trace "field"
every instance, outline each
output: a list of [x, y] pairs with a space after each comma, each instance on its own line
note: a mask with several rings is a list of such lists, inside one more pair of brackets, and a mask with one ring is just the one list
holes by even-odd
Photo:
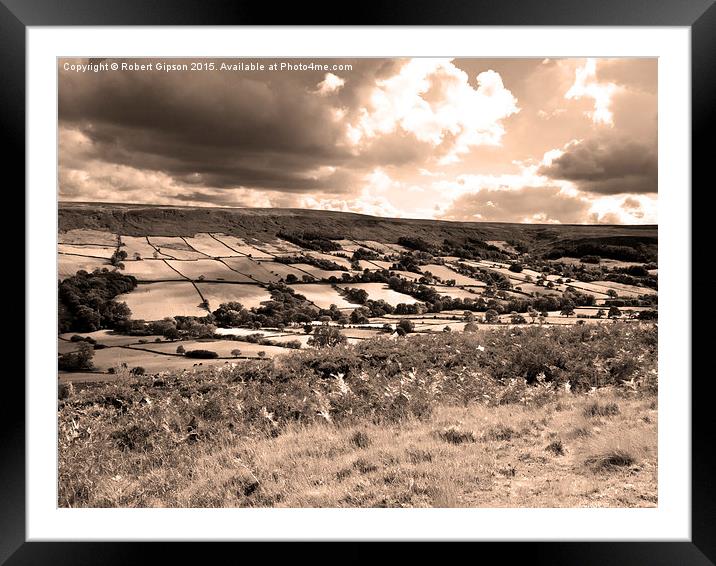
[[58, 278], [62, 280], [72, 276], [79, 271], [82, 270], [90, 272], [96, 269], [100, 269], [104, 267], [109, 267], [106, 261], [102, 259], [89, 257], [63, 254], [58, 254]]
[[73, 255], [107, 259], [111, 258], [116, 248], [115, 246], [104, 246], [84, 245], [64, 244], [60, 243], [58, 246], [58, 252], [61, 254], [68, 254]]
[[328, 309], [333, 304], [340, 308], [352, 309], [360, 306], [347, 301], [331, 284], [294, 284], [290, 286], [297, 293], [305, 296], [307, 300], [311, 302], [320, 308]]
[[210, 257], [224, 257], [242, 255], [238, 252], [233, 250], [224, 244], [219, 240], [213, 237], [209, 234], [197, 234], [196, 236], [184, 239], [191, 248]]
[[249, 277], [233, 270], [221, 261], [213, 259], [202, 259], [190, 261], [167, 260], [167, 264], [173, 269], [189, 280], [198, 281], [206, 280], [209, 281], [230, 281], [246, 283], [250, 283], [254, 281]]
[[118, 301], [127, 303], [135, 318], [146, 320], [157, 320], [173, 316], [203, 316], [208, 312], [200, 306], [201, 298], [191, 282], [175, 281], [177, 282], [168, 282], [150, 283], [139, 285], [136, 290], [128, 294], [119, 296]]
[[186, 278], [175, 270], [163, 259], [147, 259], [138, 261], [125, 261], [123, 272], [128, 275], [136, 277], [138, 281], [152, 281], [185, 280]]
[[348, 289], [352, 288], [365, 290], [370, 298], [374, 300], [382, 300], [393, 306], [400, 304], [414, 304], [418, 301], [411, 296], [394, 291], [385, 284], [381, 283], [352, 283], [350, 284], [340, 285], [341, 288]]
[[268, 291], [262, 287], [256, 285], [223, 283], [212, 283], [198, 282], [196, 285], [202, 295], [209, 303], [210, 310], [215, 310], [220, 304], [230, 302], [238, 302], [247, 307], [258, 307], [262, 301], [266, 301], [270, 299], [270, 295]]
[[138, 259], [143, 259], [156, 258], [163, 259], [168, 257], [168, 256], [161, 254], [157, 248], [149, 243], [148, 238], [144, 237], [138, 237], [122, 235], [120, 236], [121, 244], [120, 249], [127, 253], [127, 259], [131, 260]]
[[482, 282], [460, 274], [443, 265], [429, 264], [421, 267], [421, 272], [428, 272], [442, 280], [444, 282], [450, 280], [455, 280], [456, 285], [463, 286], [485, 286]]
[[257, 248], [249, 245], [241, 239], [229, 235], [221, 234], [214, 234], [214, 237], [232, 250], [239, 254], [255, 258], [262, 258], [269, 259], [273, 257], [271, 254], [264, 252]]

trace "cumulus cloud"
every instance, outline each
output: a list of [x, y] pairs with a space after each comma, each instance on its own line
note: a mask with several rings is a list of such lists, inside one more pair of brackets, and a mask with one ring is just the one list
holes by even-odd
[[467, 73], [458, 68], [448, 59], [430, 59], [421, 58], [408, 61], [395, 75], [378, 81], [370, 94], [368, 104], [360, 109], [358, 119], [348, 126], [346, 134], [349, 141], [354, 146], [369, 142], [377, 137], [401, 130], [412, 135], [420, 142], [442, 149], [444, 163], [457, 160], [459, 155], [467, 153], [472, 147], [483, 145], [498, 145], [504, 133], [503, 120], [519, 111], [516, 100], [510, 91], [505, 88], [499, 74], [490, 70], [480, 73], [477, 77], [477, 88], [471, 87]]
[[657, 193], [658, 156], [655, 144], [614, 136], [603, 136], [589, 139], [569, 142], [556, 156], [552, 154], [544, 165], [540, 166], [539, 173], [550, 178], [571, 181], [581, 190], [601, 194], [638, 193]]

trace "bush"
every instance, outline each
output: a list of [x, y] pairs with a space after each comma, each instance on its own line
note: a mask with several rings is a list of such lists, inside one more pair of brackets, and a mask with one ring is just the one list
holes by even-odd
[[353, 445], [359, 448], [363, 448], [368, 447], [371, 443], [369, 436], [365, 432], [361, 431], [357, 431], [351, 436], [350, 441]]
[[586, 406], [583, 411], [584, 416], [589, 417], [597, 417], [614, 416], [620, 413], [619, 407], [615, 402], [603, 404], [595, 401]]
[[438, 432], [438, 436], [443, 440], [451, 444], [474, 443], [476, 440], [474, 433], [471, 431], [461, 431], [457, 426], [451, 426]]
[[405, 334], [414, 332], [415, 326], [411, 320], [407, 319], [401, 319], [398, 323], [396, 329], [401, 329]]
[[213, 351], [202, 349], [192, 350], [186, 351], [184, 355], [189, 358], [204, 359], [213, 359], [219, 357], [217, 353]]
[[137, 424], [133, 424], [116, 431], [111, 434], [111, 438], [115, 441], [115, 445], [121, 450], [131, 450], [129, 451], [142, 450], [147, 451], [152, 449], [152, 444], [150, 440], [153, 431], [147, 427]]

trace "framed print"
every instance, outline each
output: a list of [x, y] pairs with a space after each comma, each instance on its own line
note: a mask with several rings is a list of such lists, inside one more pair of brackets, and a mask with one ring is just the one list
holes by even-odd
[[[629, 3], [536, 2], [364, 5], [346, 23], [292, 9], [275, 15], [261, 7], [181, 2], [134, 5], [5, 1], [1, 9], [8, 166], [24, 189], [26, 218], [26, 381], [6, 379], [6, 398], [26, 402], [4, 431], [2, 558], [7, 564], [154, 561], [149, 542], [398, 541], [496, 542], [541, 563], [712, 563], [714, 521], [708, 380], [692, 379], [691, 188], [707, 164], [706, 122], [713, 112], [715, 7], [709, 1]], [[206, 557], [217, 546], [162, 545], [162, 558]]]

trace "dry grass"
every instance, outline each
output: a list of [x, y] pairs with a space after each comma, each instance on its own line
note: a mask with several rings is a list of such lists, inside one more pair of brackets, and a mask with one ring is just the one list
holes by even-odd
[[[390, 425], [365, 422], [355, 425], [337, 426], [326, 423], [288, 426], [280, 436], [259, 438], [237, 437], [227, 432], [209, 442], [188, 443], [166, 455], [164, 465], [155, 465], [157, 454], [151, 452], [151, 440], [138, 430], [121, 430], [113, 440], [116, 459], [107, 451], [101, 465], [92, 469], [92, 485], [86, 488], [87, 506], [212, 507], [254, 506], [299, 507], [632, 507], [655, 506], [657, 494], [656, 471], [657, 414], [650, 396], [632, 395], [604, 389], [589, 395], [564, 395], [538, 408], [515, 405], [492, 407], [476, 404], [465, 407], [440, 406], [427, 420], [409, 419]], [[618, 415], [583, 417], [594, 402], [619, 404]], [[589, 436], [572, 434], [576, 424], [589, 429]]]

